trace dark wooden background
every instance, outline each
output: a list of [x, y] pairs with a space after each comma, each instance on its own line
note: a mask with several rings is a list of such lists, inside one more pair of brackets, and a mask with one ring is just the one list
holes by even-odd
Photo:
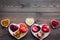
[[[37, 13], [12, 13], [10, 12], [10, 13], [9, 12], [8, 13], [5, 12], [5, 13], [3, 12], [3, 13], [0, 13], [0, 22], [2, 19], [4, 19], [4, 18], [9, 18], [11, 20], [11, 23], [21, 23], [24, 22], [27, 17], [32, 17], [35, 18], [35, 21], [36, 21], [36, 19], [38, 19], [37, 23], [42, 24], [42, 23], [46, 23], [49, 24], [50, 23], [50, 20], [55, 19], [58, 20], [60, 22], [60, 13], [40, 13], [40, 12], [37, 12]], [[5, 28], [0, 25], [0, 40], [18, 40], [13, 37], [9, 34], [9, 32], [8, 32], [8, 28]], [[53, 29], [51, 28], [51, 32], [50, 35], [46, 38], [44, 40], [60, 40], [60, 27], [56, 28], [56, 29]], [[28, 34], [24, 37], [19, 40], [39, 40], [33, 36], [31, 32], [31, 27], [28, 26], [29, 29]], [[51, 26], [50, 26], [51, 27]]]
[[0, 11], [9, 11], [22, 12], [60, 12], [60, 0], [0, 0]]

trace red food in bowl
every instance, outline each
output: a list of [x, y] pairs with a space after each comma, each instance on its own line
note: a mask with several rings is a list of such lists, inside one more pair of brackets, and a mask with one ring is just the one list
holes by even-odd
[[55, 28], [59, 26], [59, 22], [56, 20], [52, 20], [51, 22], [52, 28]]
[[49, 32], [50, 31], [50, 27], [46, 24], [42, 25], [42, 31], [45, 32]]
[[18, 31], [18, 26], [14, 25], [10, 25], [10, 28], [14, 33], [17, 29]]
[[40, 27], [35, 25], [32, 26], [32, 31], [34, 32], [38, 32], [40, 29]]
[[28, 28], [26, 24], [22, 23], [20, 25], [20, 32], [24, 33], [28, 31]]

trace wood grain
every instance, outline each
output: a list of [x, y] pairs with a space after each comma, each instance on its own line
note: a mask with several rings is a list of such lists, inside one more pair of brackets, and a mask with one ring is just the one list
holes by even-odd
[[[58, 20], [60, 22], [60, 13], [40, 13], [40, 12], [39, 13], [0, 13], [0, 22], [2, 19], [4, 19], [4, 18], [9, 18], [11, 20], [11, 23], [15, 22], [14, 23], [21, 23], [21, 22], [24, 22], [27, 17], [34, 17], [35, 18], [35, 21], [38, 18], [39, 21], [37, 21], [37, 23], [41, 24], [41, 23], [46, 23], [49, 24], [50, 23], [50, 20], [55, 19]], [[9, 34], [9, 35], [8, 28], [5, 28], [0, 25], [0, 40], [17, 40]], [[54, 30], [51, 28], [51, 32], [50, 35], [46, 38], [44, 40], [60, 40], [60, 27], [55, 29]], [[28, 34], [27, 35], [19, 40], [39, 40], [36, 38], [31, 34], [31, 27], [28, 27], [29, 28]], [[50, 26], [50, 27], [52, 27]]]

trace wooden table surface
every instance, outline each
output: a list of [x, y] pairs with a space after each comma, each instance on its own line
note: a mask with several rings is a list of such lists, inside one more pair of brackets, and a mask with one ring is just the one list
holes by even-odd
[[60, 12], [60, 0], [0, 0], [0, 11], [9, 11], [22, 12]]
[[[58, 20], [60, 22], [60, 13], [39, 13], [39, 12], [38, 13], [0, 13], [0, 22], [2, 19], [4, 19], [4, 18], [9, 18], [11, 20], [11, 23], [17, 23], [18, 24], [18, 23], [21, 23], [24, 22], [27, 17], [32, 17], [35, 18], [35, 20], [38, 19], [37, 23], [42, 24], [42, 23], [46, 23], [49, 24], [50, 23], [50, 20], [55, 19]], [[1, 24], [0, 24], [0, 40], [18, 40], [13, 37], [9, 34], [9, 32], [8, 32], [8, 28], [5, 28], [1, 26]], [[60, 27], [59, 28], [53, 29], [51, 28], [51, 32], [50, 32], [50, 35], [46, 38], [44, 40], [60, 40]], [[28, 34], [24, 37], [19, 40], [39, 40], [33, 36], [31, 32], [31, 27], [28, 26], [29, 29]], [[50, 27], [51, 27], [51, 26]]]

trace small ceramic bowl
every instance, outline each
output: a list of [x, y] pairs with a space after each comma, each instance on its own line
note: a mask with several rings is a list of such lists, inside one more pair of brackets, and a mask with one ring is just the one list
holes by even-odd
[[[44, 32], [42, 30], [42, 26], [45, 24], [38, 25], [40, 24], [33, 24], [40, 27], [41, 29], [37, 32], [33, 32], [31, 27], [31, 30], [32, 33], [36, 38], [41, 39], [39, 38], [38, 38], [37, 34], [40, 32]], [[42, 40], [47, 37], [50, 33], [50, 31], [46, 33], [43, 34], [45, 35], [41, 38]]]
[[[25, 33], [20, 33], [20, 37], [18, 38], [17, 38], [12, 34], [18, 31], [19, 29], [20, 31], [19, 27], [20, 29], [20, 24], [17, 24], [13, 23], [11, 24], [10, 25], [8, 28], [9, 33], [14, 37], [17, 39], [21, 39], [23, 37], [27, 35], [28, 31]], [[15, 25], [19, 28], [17, 30], [13, 32], [10, 28], [11, 25]]]

